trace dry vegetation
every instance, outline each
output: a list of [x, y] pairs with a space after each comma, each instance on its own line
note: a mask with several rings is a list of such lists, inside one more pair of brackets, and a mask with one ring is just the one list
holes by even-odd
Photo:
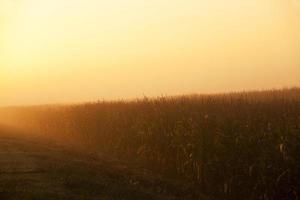
[[130, 101], [100, 102], [81, 105], [65, 106], [45, 106], [9, 108], [3, 108], [0, 113], [2, 117], [2, 123], [15, 126], [48, 136], [58, 138], [79, 144], [87, 149], [102, 153], [140, 165], [168, 177], [189, 180], [202, 192], [216, 198], [225, 199], [300, 199], [300, 155], [300, 88], [280, 90], [216, 95], [200, 95], [176, 97], [145, 98], [140, 100]]

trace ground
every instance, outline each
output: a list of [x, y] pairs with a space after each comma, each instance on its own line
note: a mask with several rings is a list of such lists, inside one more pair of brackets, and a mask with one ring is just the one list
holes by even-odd
[[[129, 168], [127, 165], [115, 160], [102, 159], [103, 157], [74, 150], [69, 146], [37, 137], [21, 135], [9, 129], [0, 127], [0, 200], [6, 200], [18, 199], [27, 200], [46, 200], [50, 199], [57, 200], [63, 199], [70, 200], [89, 199], [106, 200], [139, 199], [143, 200], [152, 199], [161, 199], [165, 200], [172, 199], [199, 199], [193, 193], [187, 184], [172, 180], [163, 178], [146, 170]], [[202, 197], [200, 199], [207, 199]]]

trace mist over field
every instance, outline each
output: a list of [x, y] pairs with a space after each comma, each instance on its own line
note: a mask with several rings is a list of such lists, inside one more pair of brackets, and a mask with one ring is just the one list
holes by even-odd
[[300, 0], [200, 0], [150, 0], [0, 0], [0, 200], [184, 200], [299, 200], [300, 193]]
[[[152, 185], [147, 188], [150, 193], [143, 198], [150, 199], [200, 199], [204, 198], [211, 199], [297, 199], [299, 192], [299, 164], [298, 153], [300, 149], [300, 88], [291, 89], [211, 95], [198, 95], [173, 97], [145, 98], [132, 101], [107, 101], [74, 105], [59, 105], [20, 107], [9, 107], [0, 109], [1, 123], [9, 127], [14, 127], [28, 135], [46, 138], [50, 141], [57, 141], [67, 146], [71, 146], [74, 152], [80, 152], [84, 155], [94, 155], [94, 159], [116, 159], [128, 166], [135, 166], [134, 174], [143, 169], [150, 171], [141, 176], [133, 179], [130, 175], [124, 177], [141, 192], [145, 186], [146, 182], [152, 180], [155, 184], [159, 184], [158, 189]], [[160, 179], [152, 179], [157, 176], [150, 173], [160, 174]], [[140, 199], [130, 195], [126, 199]], [[97, 191], [99, 186], [95, 186], [90, 190]], [[83, 187], [79, 181], [79, 187]]]

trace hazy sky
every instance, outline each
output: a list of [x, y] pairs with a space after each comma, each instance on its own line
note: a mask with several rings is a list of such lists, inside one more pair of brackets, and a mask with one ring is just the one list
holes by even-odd
[[101, 99], [111, 99], [181, 94], [217, 92], [296, 86], [300, 86], [300, 0], [151, 0], [147, 1], [135, 0], [0, 0], [0, 105], [57, 103], [62, 102], [76, 102]]

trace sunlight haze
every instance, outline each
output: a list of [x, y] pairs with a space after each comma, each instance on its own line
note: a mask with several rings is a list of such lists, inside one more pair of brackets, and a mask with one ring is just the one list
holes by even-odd
[[0, 106], [12, 105], [59, 103], [93, 101], [100, 99], [122, 99], [149, 96], [220, 92], [300, 86], [300, 0], [254, 0], [250, 1], [236, 0], [213, 0], [209, 1], [199, 0], [154, 0], [148, 1], [130, 0], [25, 0], [0, 0]]

